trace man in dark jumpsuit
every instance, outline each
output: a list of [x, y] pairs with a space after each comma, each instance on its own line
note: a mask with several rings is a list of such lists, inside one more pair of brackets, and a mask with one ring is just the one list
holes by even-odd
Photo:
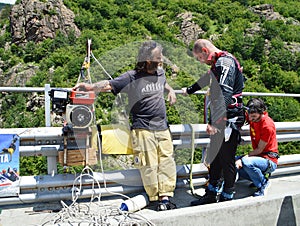
[[[182, 89], [184, 95], [191, 94], [207, 86], [211, 87], [208, 92], [210, 103], [210, 118], [207, 127], [207, 132], [210, 136], [210, 143], [207, 151], [204, 157], [205, 164], [209, 166], [209, 183], [203, 196], [198, 200], [192, 201], [191, 206], [200, 205], [222, 201], [232, 200], [234, 193], [234, 185], [236, 176], [235, 159], [235, 155], [240, 139], [239, 129], [244, 124], [244, 115], [242, 99], [242, 91], [244, 87], [244, 77], [239, 63], [234, 56], [226, 52], [222, 51], [212, 44], [209, 40], [204, 39], [200, 39], [195, 42], [193, 49], [193, 54], [196, 59], [202, 63], [210, 65], [211, 69], [199, 79], [196, 83], [189, 87]], [[222, 186], [220, 186], [220, 181], [222, 177], [224, 180]], [[219, 197], [217, 195], [221, 193]]]

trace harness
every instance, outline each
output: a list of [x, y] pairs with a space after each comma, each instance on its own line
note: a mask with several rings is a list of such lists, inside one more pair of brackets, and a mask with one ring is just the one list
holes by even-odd
[[[271, 175], [272, 171], [273, 173], [272, 163], [271, 163], [272, 161], [268, 159], [268, 169], [267, 167], [266, 171], [263, 172], [265, 178], [268, 179]], [[267, 152], [269, 157], [273, 158], [277, 158], [278, 159], [279, 157], [278, 153], [274, 152]]]
[[242, 93], [238, 93], [240, 94], [234, 94], [232, 97], [232, 98], [234, 101], [235, 102], [229, 105], [228, 106], [229, 109], [236, 108], [243, 108]]
[[[213, 65], [211, 69], [213, 72], [215, 69], [215, 64], [218, 58], [221, 57], [225, 57], [225, 56], [229, 57], [233, 59], [240, 73], [243, 77], [244, 82], [246, 80], [242, 73], [242, 69], [237, 59], [231, 54], [226, 51], [222, 51], [220, 52], [215, 54], [215, 60]], [[232, 95], [233, 103], [227, 106], [229, 109], [238, 108], [243, 108], [242, 95], [242, 91], [241, 93], [237, 93]], [[215, 75], [217, 74], [215, 73], [214, 73]]]

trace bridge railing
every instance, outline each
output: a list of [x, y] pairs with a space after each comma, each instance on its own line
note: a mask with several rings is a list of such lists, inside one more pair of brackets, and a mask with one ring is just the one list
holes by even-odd
[[[0, 134], [20, 134], [20, 146], [19, 148], [21, 156], [47, 156], [48, 171], [48, 175], [32, 176], [21, 176], [19, 181], [20, 193], [17, 197], [0, 198], [0, 205], [52, 200], [71, 199], [72, 187], [76, 176], [71, 174], [57, 174], [57, 160], [58, 152], [63, 150], [63, 139], [62, 128], [58, 127], [51, 127], [50, 116], [50, 98], [48, 94], [50, 90], [50, 86], [46, 84], [45, 88], [11, 87], [0, 87], [0, 91], [11, 92], [45, 92], [45, 127], [33, 128], [16, 128], [0, 129]], [[109, 183], [109, 187], [99, 189], [97, 192], [103, 195], [110, 195], [114, 192], [129, 193], [140, 191], [143, 189], [141, 180], [137, 169], [130, 169], [132, 170], [114, 171], [94, 174], [101, 185]], [[192, 140], [196, 147], [203, 147], [208, 144], [209, 138], [206, 133], [206, 124], [180, 124], [169, 126], [173, 137], [173, 144], [177, 147], [190, 147]], [[277, 134], [277, 138], [279, 142], [300, 141], [300, 122], [275, 122]], [[300, 172], [300, 154], [294, 155], [280, 156], [278, 168], [273, 174], [274, 176]], [[202, 164], [197, 164], [192, 167], [192, 173], [194, 178], [193, 183], [198, 186], [206, 183], [207, 168]], [[188, 186], [191, 167], [188, 165], [177, 166], [177, 175], [178, 179], [177, 186]], [[82, 198], [89, 197], [96, 192], [92, 189], [93, 180], [89, 178], [82, 180], [84, 190], [81, 195]], [[300, 97], [300, 94], [281, 94], [259, 93], [246, 93], [243, 95], [256, 96], [277, 96]], [[241, 132], [244, 145], [250, 143], [249, 130], [248, 126], [244, 126]], [[205, 92], [197, 92], [197, 94], [205, 94]], [[181, 93], [181, 91], [176, 91], [176, 93]]]
[[[47, 162], [48, 174], [57, 173], [57, 159], [58, 151], [63, 150], [63, 139], [62, 128], [56, 127], [51, 127], [51, 122], [50, 118], [51, 112], [51, 108], [49, 92], [51, 88], [49, 84], [46, 84], [45, 87], [0, 87], [0, 92], [43, 92], [45, 100], [45, 127], [39, 128], [28, 128], [6, 129], [0, 129], [0, 133], [21, 134], [20, 138], [20, 156], [47, 156]], [[193, 136], [195, 146], [205, 146], [209, 143], [209, 138], [206, 133], [206, 124], [180, 124], [178, 125], [170, 125], [170, 129], [173, 137], [173, 144], [176, 146], [189, 146], [192, 142], [191, 140]], [[279, 142], [297, 141], [300, 140], [300, 122], [276, 122], [277, 138]], [[290, 97], [300, 97], [300, 94], [272, 93], [266, 93], [244, 92], [243, 96], [267, 96]], [[248, 127], [244, 126], [242, 129], [242, 134], [243, 144], [246, 144], [250, 142]], [[194, 94], [199, 94], [201, 95], [206, 94], [206, 91], [198, 91]], [[180, 94], [183, 92], [176, 89], [175, 94]], [[72, 90], [69, 88], [63, 88], [67, 90]], [[194, 136], [191, 135], [193, 130]]]

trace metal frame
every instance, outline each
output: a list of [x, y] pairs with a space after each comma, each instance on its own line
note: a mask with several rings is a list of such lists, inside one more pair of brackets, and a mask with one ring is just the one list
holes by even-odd
[[[143, 187], [139, 172], [137, 169], [132, 169], [128, 170], [114, 171], [104, 172], [94, 172], [92, 175], [94, 179], [84, 175], [79, 182], [78, 178], [79, 174], [65, 174], [37, 176], [22, 176], [19, 183], [20, 189], [20, 194], [16, 197], [2, 197], [0, 200], [0, 205], [20, 204], [49, 201], [70, 200], [72, 199], [72, 194], [77, 193], [80, 199], [87, 198], [98, 195], [105, 196], [113, 196], [117, 193], [126, 194], [143, 192]], [[189, 180], [190, 170], [192, 167], [193, 181], [193, 186], [201, 186], [206, 184], [208, 171], [204, 164], [200, 163], [201, 164], [187, 165], [177, 166], [177, 182], [176, 187], [189, 187]], [[300, 160], [300, 154], [281, 156], [279, 159], [278, 168], [273, 172], [272, 177], [277, 177], [300, 172], [300, 168], [299, 164]], [[101, 187], [95, 187], [95, 180], [99, 183]]]
[[[52, 160], [51, 164], [48, 163], [48, 174], [52, 175], [57, 173], [57, 161], [58, 151], [63, 151], [63, 135], [61, 127], [42, 127], [38, 128], [20, 128], [0, 129], [0, 134], [20, 134], [20, 156], [47, 156], [48, 161]], [[191, 144], [194, 143], [195, 147], [205, 147], [209, 142], [209, 137], [206, 132], [206, 124], [179, 124], [177, 125], [170, 125], [170, 130], [172, 135], [174, 147], [175, 146], [183, 148], [191, 148]], [[275, 122], [277, 136], [278, 142], [300, 141], [300, 122]], [[251, 142], [249, 134], [249, 130], [248, 126], [244, 126], [241, 131], [243, 143], [241, 144], [248, 144]]]

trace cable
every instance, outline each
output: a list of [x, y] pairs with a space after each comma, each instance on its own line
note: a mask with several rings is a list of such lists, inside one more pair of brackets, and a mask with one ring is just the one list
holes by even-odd
[[105, 69], [102, 65], [93, 54], [91, 51], [91, 55], [93, 58], [99, 65], [107, 76], [111, 79], [114, 79], [112, 77]]

